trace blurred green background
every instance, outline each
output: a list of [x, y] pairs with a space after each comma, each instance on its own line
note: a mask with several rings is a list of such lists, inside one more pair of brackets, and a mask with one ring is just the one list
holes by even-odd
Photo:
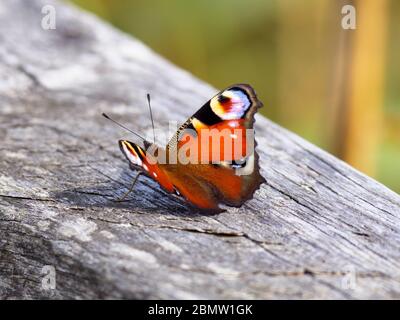
[[[122, 30], [133, 35], [162, 55], [207, 82], [220, 89], [237, 82], [251, 83], [266, 107], [261, 110], [267, 117], [337, 156], [362, 171], [380, 181], [396, 192], [400, 191], [400, 0], [269, 0], [221, 0], [217, 1], [157, 0], [72, 0], [76, 4], [93, 12]], [[342, 25], [342, 5], [351, 4], [356, 8], [356, 30], [343, 30]]]

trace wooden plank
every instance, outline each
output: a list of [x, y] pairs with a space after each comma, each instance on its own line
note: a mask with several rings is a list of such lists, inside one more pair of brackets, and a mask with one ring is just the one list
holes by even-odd
[[[261, 116], [257, 117], [256, 128], [262, 171], [267, 181], [251, 200], [239, 209], [230, 209], [218, 215], [204, 215], [191, 209], [183, 202], [164, 193], [154, 181], [141, 177], [128, 202], [116, 203], [110, 200], [124, 193], [133, 176], [116, 144], [117, 139], [130, 136], [101, 118], [101, 112], [106, 112], [143, 134], [152, 134], [145, 98], [147, 91], [152, 94], [156, 127], [166, 129], [168, 120], [183, 121], [217, 91], [158, 56], [138, 41], [119, 32], [90, 15], [61, 3], [50, 1], [3, 0], [0, 5], [0, 138], [0, 290], [0, 298], [236, 298], [400, 298], [400, 196], [330, 155]], [[57, 9], [57, 30], [43, 30], [40, 25], [42, 6], [49, 3]], [[46, 279], [43, 266], [54, 266], [56, 274], [56, 289], [47, 291], [43, 284]]]

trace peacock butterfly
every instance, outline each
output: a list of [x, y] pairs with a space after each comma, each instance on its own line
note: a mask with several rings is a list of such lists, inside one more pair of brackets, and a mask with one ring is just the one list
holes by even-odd
[[[219, 204], [224, 204], [229, 206], [240, 207], [243, 203], [252, 198], [254, 193], [265, 180], [259, 173], [259, 157], [255, 149], [256, 145], [254, 138], [254, 115], [262, 105], [253, 88], [246, 84], [235, 84], [221, 91], [207, 102], [178, 129], [165, 148], [160, 147], [143, 139], [143, 146], [126, 140], [120, 140], [119, 145], [122, 152], [126, 157], [132, 169], [144, 174], [158, 182], [164, 190], [182, 197], [191, 204], [199, 208], [209, 210], [220, 210]], [[102, 115], [115, 122], [104, 114]]]

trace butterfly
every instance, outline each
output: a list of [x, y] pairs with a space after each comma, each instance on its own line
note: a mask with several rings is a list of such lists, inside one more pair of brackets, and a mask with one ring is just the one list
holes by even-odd
[[[239, 208], [243, 203], [252, 198], [254, 193], [265, 180], [260, 174], [259, 157], [255, 149], [256, 145], [254, 138], [254, 115], [263, 104], [257, 97], [253, 88], [246, 84], [235, 84], [219, 92], [207, 102], [182, 125], [164, 149], [142, 138], [144, 146], [125, 140], [119, 140], [119, 146], [129, 163], [131, 169], [138, 170], [154, 180], [167, 192], [181, 197], [194, 206], [204, 210], [219, 211], [222, 204]], [[104, 114], [103, 115], [115, 122]]]

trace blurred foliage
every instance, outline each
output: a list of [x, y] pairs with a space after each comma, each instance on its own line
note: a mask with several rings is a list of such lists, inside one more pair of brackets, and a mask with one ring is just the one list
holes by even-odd
[[[316, 144], [337, 155], [368, 174], [373, 176], [394, 190], [400, 193], [400, 58], [400, 1], [386, 0], [387, 8], [383, 14], [379, 27], [386, 32], [386, 41], [382, 41], [382, 59], [378, 61], [367, 61], [355, 77], [350, 71], [351, 66], [338, 64], [340, 38], [345, 33], [353, 33], [347, 45], [351, 49], [360, 28], [375, 22], [373, 8], [365, 15], [369, 18], [359, 22], [355, 31], [341, 29], [341, 7], [345, 4], [354, 4], [357, 9], [357, 20], [360, 7], [366, 2], [375, 0], [342, 1], [338, 0], [248, 0], [191, 1], [183, 0], [133, 0], [72, 0], [78, 5], [100, 16], [122, 30], [131, 34], [171, 61], [218, 88], [222, 88], [237, 82], [246, 82], [252, 84], [266, 107], [261, 111], [268, 117]], [[379, 89], [379, 79], [377, 79], [378, 90], [382, 90], [382, 101], [374, 107], [374, 116], [382, 117], [382, 125], [370, 128], [363, 124], [350, 124], [354, 130], [342, 130], [340, 124], [348, 122], [347, 111], [340, 103], [346, 96], [346, 87], [338, 90], [332, 88], [339, 68], [342, 73], [342, 82], [349, 86], [362, 79], [364, 69], [367, 75], [373, 63], [382, 64], [383, 78], [383, 89]], [[353, 132], [367, 141], [377, 141], [361, 150], [358, 142], [351, 140], [347, 132]], [[355, 153], [358, 159], [354, 161], [334, 146], [344, 145]], [[363, 119], [363, 106], [356, 106], [355, 117]], [[351, 60], [349, 51], [344, 50], [344, 61]], [[363, 158], [370, 159], [368, 165], [362, 164]], [[338, 114], [332, 118], [336, 107]], [[373, 78], [368, 84], [374, 86]], [[363, 154], [364, 150], [374, 154]]]

